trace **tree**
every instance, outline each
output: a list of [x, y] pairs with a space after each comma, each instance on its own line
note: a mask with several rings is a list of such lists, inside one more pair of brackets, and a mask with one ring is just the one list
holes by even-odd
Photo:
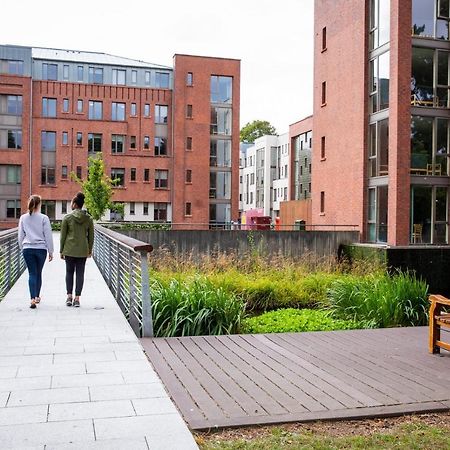
[[241, 129], [240, 134], [240, 141], [245, 142], [252, 143], [258, 138], [265, 135], [277, 135], [277, 132], [274, 126], [273, 126], [267, 121], [257, 120], [248, 123]]
[[117, 204], [113, 207], [112, 199], [113, 195], [112, 187], [116, 184], [116, 180], [113, 180], [105, 174], [105, 168], [101, 153], [88, 158], [88, 176], [86, 180], [80, 180], [73, 172], [71, 175], [74, 180], [80, 185], [85, 197], [85, 204], [89, 213], [93, 218], [95, 220], [99, 220], [104, 214], [107, 209], [113, 208], [117, 208]]

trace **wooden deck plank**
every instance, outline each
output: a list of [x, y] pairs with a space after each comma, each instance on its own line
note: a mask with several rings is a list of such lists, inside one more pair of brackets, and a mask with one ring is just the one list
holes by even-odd
[[450, 357], [443, 351], [444, 357], [428, 354], [426, 329], [421, 328], [404, 328], [377, 330], [355, 330], [332, 332], [215, 336], [156, 339], [143, 340], [148, 356], [175, 402], [192, 429], [196, 429], [302, 421], [380, 417], [419, 412], [445, 411], [450, 409], [450, 391], [447, 386], [450, 369]]

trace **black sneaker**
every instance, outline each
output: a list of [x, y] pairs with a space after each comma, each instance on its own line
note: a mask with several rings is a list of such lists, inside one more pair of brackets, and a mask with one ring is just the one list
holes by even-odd
[[30, 308], [32, 309], [36, 309], [36, 305], [34, 301], [30, 304]]
[[77, 299], [76, 298], [73, 302], [73, 306], [76, 307], [80, 307], [80, 301]]
[[72, 298], [67, 298], [66, 302], [66, 306], [68, 306], [68, 307], [72, 306], [73, 302], [72, 304]]

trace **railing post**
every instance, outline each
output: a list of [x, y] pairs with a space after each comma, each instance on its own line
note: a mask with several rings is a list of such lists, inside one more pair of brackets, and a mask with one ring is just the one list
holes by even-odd
[[141, 284], [142, 306], [142, 337], [153, 337], [154, 330], [153, 329], [152, 310], [151, 297], [149, 283], [149, 273], [147, 255], [149, 254], [146, 252], [140, 252], [141, 268]]

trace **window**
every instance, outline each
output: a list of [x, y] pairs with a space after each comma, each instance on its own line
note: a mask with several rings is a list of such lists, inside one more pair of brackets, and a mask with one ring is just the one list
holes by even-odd
[[323, 27], [322, 32], [322, 51], [325, 51], [327, 48], [327, 32], [326, 27]]
[[7, 98], [7, 114], [11, 115], [20, 116], [22, 115], [22, 96], [18, 95], [8, 95]]
[[62, 131], [62, 145], [68, 145], [68, 132], [64, 131], [63, 133]]
[[144, 149], [148, 150], [150, 147], [150, 137], [148, 136], [144, 136]]
[[216, 172], [210, 172], [210, 184], [209, 197], [215, 199], [231, 199], [231, 172], [218, 171]]
[[149, 203], [147, 202], [143, 202], [143, 215], [148, 215], [149, 213]]
[[369, 177], [383, 176], [388, 175], [389, 131], [388, 118], [369, 125], [369, 141], [368, 145], [369, 157]]
[[112, 102], [112, 117], [111, 117], [113, 121], [124, 121], [125, 119], [125, 115], [126, 111], [125, 107], [125, 103], [122, 103]]
[[[389, 93], [390, 71], [389, 65], [390, 63], [389, 58], [390, 52], [386, 52], [370, 61], [369, 65], [370, 79], [369, 83], [370, 85], [370, 112], [374, 113], [389, 108]], [[410, 84], [414, 84], [412, 80]]]
[[130, 136], [130, 148], [132, 149], [136, 149], [136, 136]]
[[168, 118], [168, 106], [166, 105], [155, 105], [155, 123], [158, 124], [167, 124]]
[[82, 177], [82, 168], [81, 166], [77, 166], [76, 169], [76, 175], [80, 180]]
[[144, 182], [149, 182], [150, 180], [150, 171], [147, 167], [145, 170], [144, 168]]
[[117, 85], [125, 85], [126, 83], [126, 70], [112, 69], [112, 84]]
[[135, 215], [135, 202], [130, 202], [129, 206], [130, 208], [130, 215]]
[[64, 113], [68, 113], [69, 111], [69, 99], [65, 98], [63, 100], [63, 111]]
[[167, 203], [154, 203], [154, 220], [157, 221], [166, 221], [167, 219]]
[[78, 66], [77, 69], [77, 80], [78, 82], [82, 82], [84, 78], [84, 67], [82, 66]]
[[125, 169], [123, 168], [112, 168], [111, 171], [111, 178], [114, 182], [115, 187], [124, 187], [125, 185]]
[[192, 150], [192, 137], [188, 136], [186, 139], [186, 149], [188, 150]]
[[8, 68], [7, 69], [7, 73], [13, 75], [23, 75], [24, 73], [24, 62], [21, 60], [8, 60], [7, 63]]
[[56, 99], [50, 98], [45, 98], [45, 96], [42, 100], [42, 116], [45, 117], [56, 117], [56, 108], [57, 103]]
[[61, 213], [63, 214], [67, 214], [67, 204], [68, 202], [63, 200], [61, 203]]
[[192, 104], [188, 104], [186, 110], [186, 117], [189, 118], [193, 118], [193, 108]]
[[191, 216], [192, 214], [192, 209], [191, 202], [186, 202], [185, 207], [185, 215], [187, 216]]
[[91, 120], [102, 120], [102, 102], [100, 101], [94, 101], [90, 100], [89, 103], [89, 107], [88, 118]]
[[19, 219], [21, 215], [21, 211], [20, 200], [7, 200], [6, 203], [6, 217], [8, 218], [12, 218]]
[[91, 83], [98, 84], [102, 84], [103, 82], [103, 68], [89, 67], [88, 76], [88, 82]]
[[186, 183], [192, 183], [192, 171], [191, 169], [187, 169], [186, 171], [186, 175], [185, 179]]
[[22, 147], [22, 131], [20, 130], [7, 130], [8, 149], [21, 149]]
[[193, 74], [192, 72], [188, 72], [186, 78], [186, 85], [189, 86], [193, 86]]
[[76, 145], [81, 146], [82, 146], [83, 142], [83, 136], [82, 132], [77, 132], [76, 139]]
[[321, 99], [322, 105], [325, 105], [326, 103], [326, 81], [322, 82], [322, 86]]
[[224, 76], [220, 76], [213, 75], [211, 78], [211, 103], [232, 103], [232, 77]]
[[167, 138], [155, 137], [155, 156], [167, 156]]
[[325, 136], [322, 136], [321, 139], [321, 160], [326, 159], [326, 140]]
[[145, 104], [144, 107], [144, 117], [150, 117], [150, 104]]
[[41, 205], [41, 212], [46, 215], [52, 220], [55, 219], [56, 203], [56, 201], [52, 200], [42, 200]]
[[68, 80], [69, 78], [69, 65], [63, 65], [63, 80]]
[[125, 145], [125, 135], [118, 135], [114, 134], [112, 135], [111, 144], [111, 150], [113, 154], [122, 153], [124, 153]]
[[10, 184], [21, 184], [21, 166], [17, 165], [8, 165], [7, 168], [7, 183]]
[[65, 165], [62, 166], [61, 174], [61, 178], [63, 179], [67, 179], [68, 175], [68, 167]]
[[133, 84], [137, 84], [137, 70], [132, 70], [131, 73], [131, 83]]
[[55, 152], [56, 150], [56, 132], [50, 131], [42, 131], [41, 134], [41, 149], [42, 151]]
[[209, 218], [210, 222], [223, 224], [231, 221], [231, 204], [210, 204], [209, 213]]
[[136, 180], [136, 168], [131, 168], [130, 171], [130, 181], [135, 182]]
[[390, 0], [371, 0], [370, 5], [370, 49], [375, 49], [390, 41]]
[[167, 189], [168, 187], [168, 170], [157, 170], [159, 169], [155, 170], [155, 189]]
[[156, 86], [157, 88], [161, 88], [168, 89], [169, 87], [169, 83], [170, 77], [169, 73], [160, 72], [156, 72]]
[[45, 80], [51, 80], [56, 81], [57, 79], [57, 64], [53, 64], [43, 63], [42, 66], [42, 79]]
[[145, 85], [150, 85], [151, 81], [151, 75], [150, 77], [151, 72], [150, 71], [146, 71], [145, 74]]
[[323, 214], [325, 213], [325, 192], [323, 191], [321, 191], [320, 196], [320, 213]]
[[132, 116], [136, 116], [137, 114], [137, 112], [136, 103], [132, 103], [131, 105], [131, 109], [130, 114]]
[[55, 169], [54, 167], [46, 166], [42, 166], [41, 169], [41, 185], [54, 185], [55, 183]]
[[231, 167], [231, 140], [226, 140], [219, 139], [217, 140], [211, 140], [210, 145], [210, 167]]
[[211, 109], [210, 133], [214, 135], [231, 135], [232, 119], [232, 112], [231, 108], [223, 107], [217, 107], [213, 106]]
[[101, 152], [102, 150], [102, 134], [98, 134], [90, 133], [88, 135], [88, 151], [91, 152]]
[[82, 113], [83, 111], [83, 100], [79, 99], [78, 101], [77, 99], [77, 113]]

